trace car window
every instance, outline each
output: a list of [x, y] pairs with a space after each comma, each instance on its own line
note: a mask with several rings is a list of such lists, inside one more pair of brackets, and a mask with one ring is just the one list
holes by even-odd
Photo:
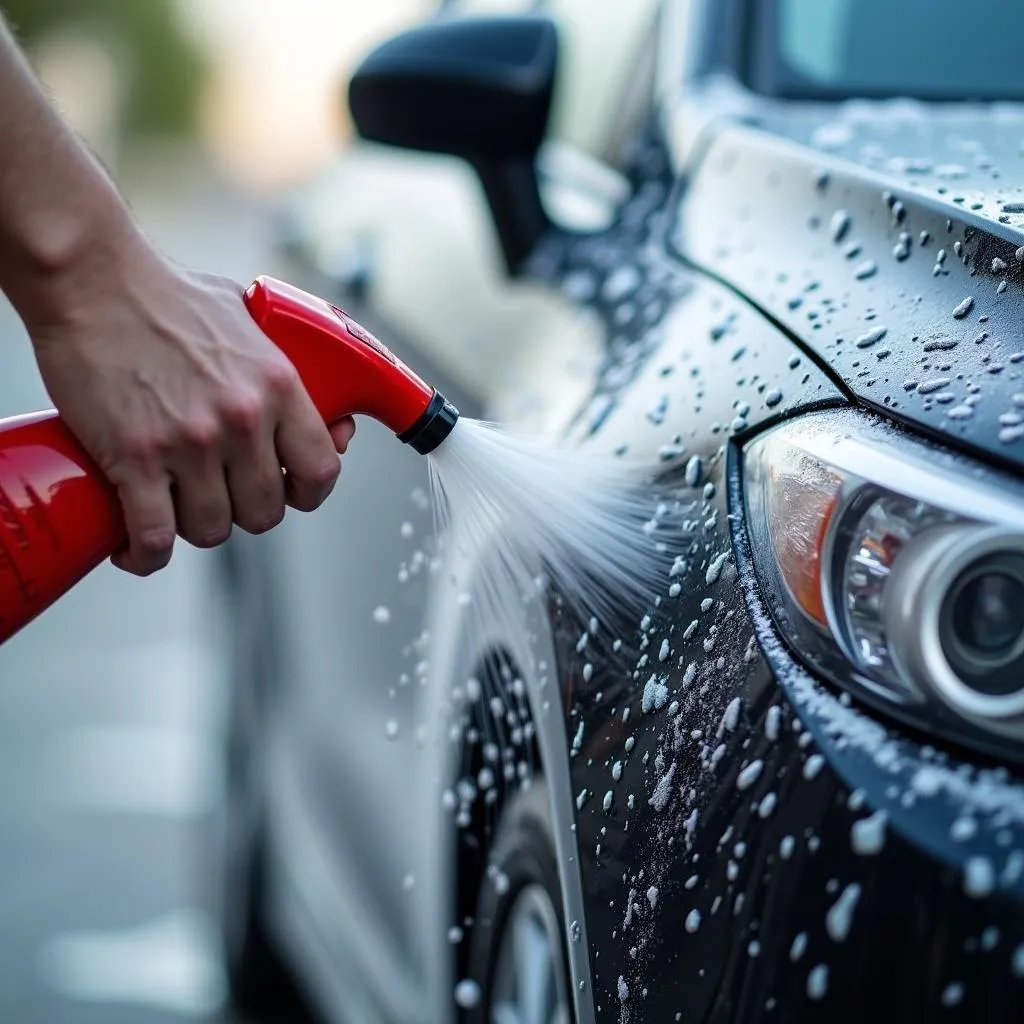
[[769, 94], [806, 98], [854, 96], [879, 97], [905, 96], [939, 100], [1010, 99], [1024, 97], [1024, 75], [1020, 60], [1020, 41], [1024, 34], [1024, 4], [1002, 0], [876, 0], [772, 0], [749, 4], [755, 57], [751, 85]]

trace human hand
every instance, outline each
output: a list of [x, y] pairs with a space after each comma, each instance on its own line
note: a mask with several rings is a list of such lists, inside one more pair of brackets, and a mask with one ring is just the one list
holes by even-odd
[[89, 288], [63, 293], [59, 315], [28, 324], [43, 380], [61, 416], [120, 493], [130, 545], [112, 559], [121, 569], [144, 576], [168, 564], [176, 533], [197, 547], [212, 547], [228, 539], [233, 522], [252, 534], [266, 531], [282, 521], [286, 504], [306, 512], [317, 508], [332, 490], [340, 470], [337, 454], [344, 453], [356, 427], [350, 417], [326, 429], [288, 358], [257, 327], [245, 308], [241, 286], [227, 279], [174, 267], [144, 246], [128, 271], [93, 277]]

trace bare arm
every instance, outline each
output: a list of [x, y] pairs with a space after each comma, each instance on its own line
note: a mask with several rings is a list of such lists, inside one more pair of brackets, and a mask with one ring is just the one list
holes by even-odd
[[0, 285], [27, 326], [45, 384], [58, 410], [121, 494], [131, 548], [114, 559], [122, 568], [144, 575], [168, 563], [176, 533], [200, 547], [226, 540], [233, 522], [254, 533], [279, 523], [286, 503], [308, 511], [318, 506], [333, 488], [339, 469], [336, 451], [344, 451], [355, 427], [350, 419], [326, 430], [288, 360], [255, 326], [244, 307], [241, 286], [223, 278], [184, 270], [166, 261], [145, 239], [106, 173], [67, 126], [36, 79], [0, 16]]

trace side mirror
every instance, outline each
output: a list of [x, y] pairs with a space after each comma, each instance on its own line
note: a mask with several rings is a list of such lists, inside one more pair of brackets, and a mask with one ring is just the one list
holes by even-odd
[[368, 55], [357, 69], [349, 84], [349, 105], [358, 132], [364, 139], [410, 149], [456, 155], [471, 163], [482, 181], [509, 269], [515, 272], [549, 225], [540, 197], [535, 158], [547, 129], [557, 64], [558, 36], [554, 22], [541, 16], [442, 18], [390, 39]]

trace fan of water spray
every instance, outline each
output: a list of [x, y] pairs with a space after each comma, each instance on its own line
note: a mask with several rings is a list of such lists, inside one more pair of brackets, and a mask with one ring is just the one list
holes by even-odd
[[535, 590], [538, 573], [550, 581], [568, 606], [578, 615], [607, 620], [626, 607], [648, 606], [663, 584], [666, 568], [665, 544], [659, 540], [658, 504], [649, 466], [551, 445], [510, 433], [496, 425], [462, 418], [447, 440], [428, 456], [439, 536], [487, 553], [486, 570], [474, 582], [475, 601], [497, 611], [506, 602]]

